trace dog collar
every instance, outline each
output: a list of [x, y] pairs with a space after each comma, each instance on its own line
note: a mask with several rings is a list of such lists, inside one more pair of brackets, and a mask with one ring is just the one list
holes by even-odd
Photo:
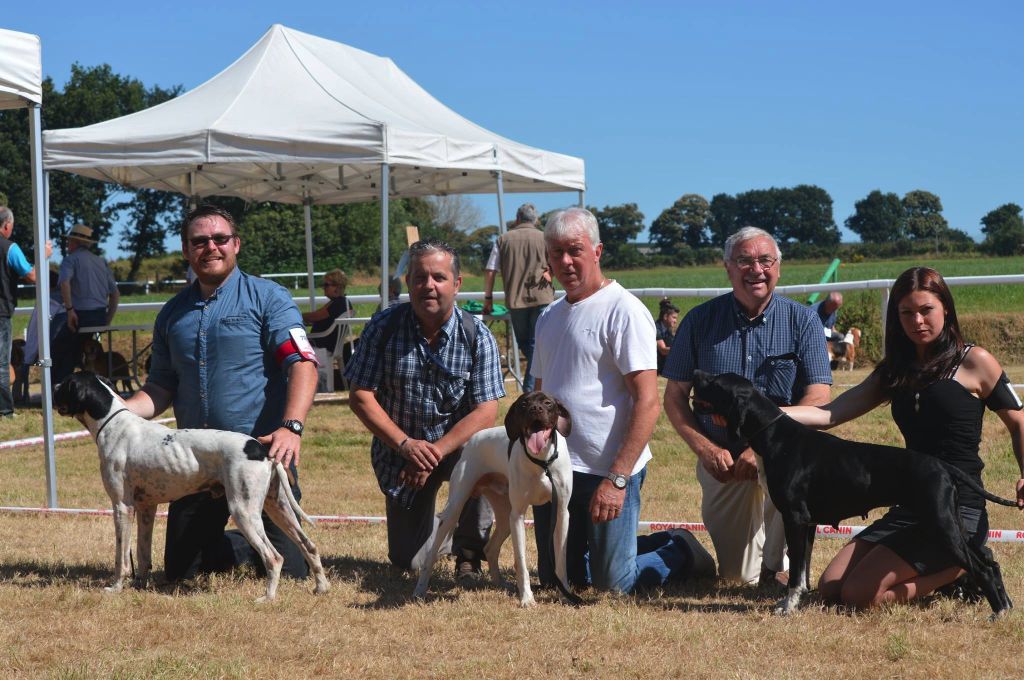
[[127, 412], [129, 409], [123, 408], [110, 415], [107, 419], [99, 428], [96, 433], [96, 437], [98, 440], [99, 435], [108, 424], [118, 415], [123, 412]]
[[[529, 455], [529, 451], [526, 447], [526, 441], [520, 436], [519, 441], [522, 445], [522, 452], [528, 461], [537, 466], [546, 472], [551, 476], [551, 474], [548, 470], [551, 466], [558, 458], [558, 437], [554, 435], [555, 443], [555, 455], [545, 461], [539, 458], [535, 458]], [[512, 445], [515, 441], [509, 441], [509, 458], [512, 458]]]
[[751, 440], [786, 415], [785, 412], [780, 412], [777, 416], [753, 433], [748, 435], [745, 435], [748, 441]]

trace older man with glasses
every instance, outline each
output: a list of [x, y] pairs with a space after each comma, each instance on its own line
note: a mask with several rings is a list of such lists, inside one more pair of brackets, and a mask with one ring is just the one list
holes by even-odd
[[824, 340], [817, 315], [803, 304], [772, 294], [780, 277], [781, 253], [772, 235], [749, 225], [726, 239], [723, 263], [733, 291], [693, 308], [681, 322], [663, 373], [669, 379], [665, 394], [666, 416], [698, 457], [697, 476], [702, 488], [702, 516], [717, 551], [720, 578], [747, 584], [772, 582], [778, 572], [785, 571], [785, 540], [781, 519], [764, 489], [754, 454], [746, 442], [731, 441], [725, 429], [713, 423], [710, 416], [695, 416], [689, 404], [694, 369], [715, 373], [732, 372], [750, 379], [760, 391], [780, 405], [802, 404], [815, 405], [829, 402], [831, 378]]

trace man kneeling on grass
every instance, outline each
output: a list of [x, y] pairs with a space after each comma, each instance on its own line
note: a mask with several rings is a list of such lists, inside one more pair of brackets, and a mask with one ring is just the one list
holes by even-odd
[[[462, 282], [459, 257], [449, 245], [429, 238], [412, 244], [406, 281], [411, 302], [384, 309], [372, 317], [344, 374], [350, 384], [350, 406], [357, 417], [374, 434], [370, 458], [386, 503], [389, 560], [398, 568], [419, 570], [434, 527], [436, 494], [442, 481], [447, 481], [469, 436], [495, 424], [498, 411], [497, 400], [504, 396], [497, 344], [485, 325], [475, 317], [465, 314], [453, 304]], [[452, 540], [458, 578], [473, 577], [481, 573], [481, 560], [494, 514], [484, 497], [467, 501]]]

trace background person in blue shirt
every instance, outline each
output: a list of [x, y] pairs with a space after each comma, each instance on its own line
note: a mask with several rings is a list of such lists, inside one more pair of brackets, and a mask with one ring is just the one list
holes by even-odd
[[[30, 283], [35, 283], [36, 277], [35, 270], [26, 258], [19, 246], [10, 240], [14, 227], [14, 214], [7, 206], [0, 206], [0, 417], [14, 417], [14, 406], [10, 382], [10, 358], [12, 339], [12, 324], [11, 320], [17, 301], [17, 286], [20, 279]], [[47, 260], [52, 253], [52, 245], [48, 240], [45, 247]]]
[[[145, 385], [126, 402], [131, 410], [142, 417], [153, 418], [172, 404], [178, 427], [224, 429], [252, 435], [270, 446], [269, 457], [291, 467], [297, 478], [302, 426], [313, 400], [317, 378], [315, 359], [306, 338], [300, 312], [285, 288], [274, 282], [245, 274], [235, 266], [241, 243], [231, 214], [216, 206], [201, 206], [188, 215], [182, 230], [182, 250], [198, 279], [164, 305], [155, 322], [151, 369]], [[249, 564], [262, 571], [262, 561], [238, 531], [224, 532], [229, 513], [225, 497], [203, 492], [170, 503], [165, 554], [165, 574], [168, 581], [191, 577], [197, 573], [227, 570], [238, 564]], [[267, 536], [284, 559], [283, 573], [303, 579], [309, 570], [300, 552], [287, 536], [264, 514], [263, 521]], [[292, 489], [297, 499], [301, 496], [297, 481]]]
[[844, 336], [835, 330], [838, 310], [843, 305], [843, 297], [841, 293], [837, 291], [833, 291], [827, 294], [825, 298], [809, 306], [818, 316], [824, 329], [826, 339], [833, 342], [841, 342]]
[[[482, 322], [474, 316], [466, 320], [454, 300], [462, 284], [458, 254], [444, 242], [427, 239], [412, 244], [406, 281], [411, 302], [391, 307], [375, 314], [361, 335], [360, 342], [344, 374], [350, 383], [350, 404], [353, 412], [374, 436], [371, 446], [371, 461], [386, 502], [389, 561], [401, 569], [420, 569], [424, 558], [423, 552], [435, 528], [435, 499], [441, 483], [447, 481], [466, 441], [476, 432], [494, 425], [498, 414], [497, 400], [505, 396], [496, 341]], [[452, 544], [458, 578], [471, 577], [481, 572], [480, 562], [494, 514], [485, 498], [468, 500], [462, 511]], [[465, 323], [473, 323], [475, 338], [469, 338]]]
[[105, 260], [89, 250], [89, 246], [97, 242], [92, 238], [93, 230], [82, 224], [75, 224], [66, 236], [68, 253], [61, 262], [59, 283], [66, 316], [66, 326], [54, 338], [53, 356], [54, 360], [53, 373], [54, 384], [58, 383], [73, 371], [76, 365], [81, 365], [82, 338], [78, 332], [80, 328], [110, 325], [119, 304], [119, 293], [112, 273]]
[[730, 441], [724, 428], [714, 425], [710, 416], [695, 417], [689, 403], [694, 369], [715, 373], [732, 372], [751, 380], [760, 391], [779, 405], [817, 405], [829, 402], [831, 377], [820, 320], [807, 306], [773, 293], [781, 273], [781, 253], [771, 234], [748, 225], [726, 239], [723, 263], [733, 291], [694, 307], [681, 322], [663, 373], [668, 379], [664, 402], [667, 418], [698, 457], [697, 476], [702, 489], [702, 515], [717, 552], [720, 578], [745, 583], [771, 582], [776, 573], [785, 570], [785, 539], [781, 519], [759, 480], [756, 458], [746, 442]]

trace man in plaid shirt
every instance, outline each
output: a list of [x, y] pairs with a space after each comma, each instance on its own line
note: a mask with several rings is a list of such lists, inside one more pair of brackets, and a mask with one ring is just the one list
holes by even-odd
[[[386, 502], [389, 560], [402, 569], [419, 569], [435, 526], [435, 497], [442, 481], [447, 481], [465, 443], [476, 432], [495, 425], [498, 411], [497, 402], [504, 394], [497, 344], [485, 325], [477, 318], [463, 320], [463, 312], [453, 304], [461, 286], [459, 257], [451, 247], [440, 241], [426, 238], [411, 246], [407, 282], [411, 302], [378, 311], [363, 332], [356, 352], [344, 373], [350, 384], [350, 404], [354, 413], [373, 435], [371, 461]], [[463, 509], [452, 543], [458, 577], [479, 574], [481, 558], [494, 515], [485, 498], [471, 499]], [[474, 324], [475, 333], [466, 332], [468, 323]]]

